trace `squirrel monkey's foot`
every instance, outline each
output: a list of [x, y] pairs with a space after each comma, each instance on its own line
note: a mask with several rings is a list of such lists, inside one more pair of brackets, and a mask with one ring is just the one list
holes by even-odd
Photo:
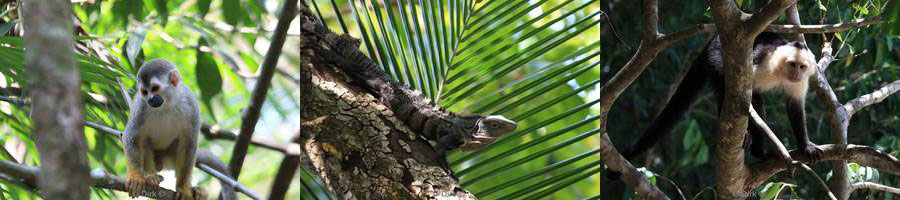
[[192, 190], [194, 199], [199, 200], [203, 200], [207, 199], [208, 195], [206, 191], [201, 187], [193, 187]]
[[199, 187], [195, 187], [191, 188], [178, 188], [176, 192], [176, 200], [200, 200], [207, 199], [207, 195], [205, 190], [203, 188]]
[[145, 175], [144, 177], [147, 183], [158, 186], [163, 180], [163, 176], [156, 174], [148, 174], [150, 175]]
[[144, 175], [137, 173], [130, 173], [127, 178], [126, 185], [126, 190], [129, 194], [129, 197], [135, 198], [141, 195], [148, 186], [157, 186], [163, 179], [161, 175], [156, 174]]

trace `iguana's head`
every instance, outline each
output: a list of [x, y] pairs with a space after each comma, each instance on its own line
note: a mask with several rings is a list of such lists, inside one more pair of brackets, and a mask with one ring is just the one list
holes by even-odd
[[459, 146], [460, 150], [467, 152], [478, 150], [494, 142], [499, 137], [507, 133], [514, 131], [517, 127], [517, 123], [499, 115], [491, 115], [487, 116], [479, 115], [472, 115], [474, 116], [461, 117], [471, 124], [467, 132], [467, 139], [464, 139], [463, 144]]

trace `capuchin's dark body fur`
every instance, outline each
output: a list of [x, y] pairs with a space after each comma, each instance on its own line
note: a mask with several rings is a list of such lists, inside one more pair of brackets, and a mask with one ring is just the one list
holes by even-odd
[[[784, 93], [786, 97], [787, 110], [797, 147], [814, 162], [822, 158], [822, 151], [813, 143], [809, 140], [805, 121], [805, 98], [808, 87], [808, 79], [813, 73], [815, 69], [815, 57], [809, 50], [805, 44], [798, 42], [790, 42], [773, 33], [761, 33], [754, 41], [752, 56], [752, 63], [754, 68], [752, 105], [764, 120], [765, 118], [765, 108], [761, 94], [774, 91]], [[645, 152], [672, 130], [672, 129], [691, 108], [703, 87], [709, 83], [719, 98], [719, 107], [721, 111], [722, 97], [724, 87], [722, 53], [721, 43], [718, 36], [709, 43], [700, 56], [696, 59], [688, 73], [664, 109], [640, 138], [631, 145], [622, 153], [625, 158], [629, 160]], [[745, 146], [750, 146], [752, 155], [756, 157], [763, 157], [766, 153], [763, 147], [764, 133], [760, 127], [754, 123], [750, 123], [748, 129], [750, 137], [745, 139]], [[611, 176], [618, 176], [615, 172]]]

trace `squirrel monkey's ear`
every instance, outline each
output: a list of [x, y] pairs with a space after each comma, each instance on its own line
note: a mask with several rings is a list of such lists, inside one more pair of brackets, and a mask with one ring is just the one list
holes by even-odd
[[180, 80], [180, 76], [177, 70], [171, 70], [169, 73], [169, 81], [173, 86], [177, 86]]

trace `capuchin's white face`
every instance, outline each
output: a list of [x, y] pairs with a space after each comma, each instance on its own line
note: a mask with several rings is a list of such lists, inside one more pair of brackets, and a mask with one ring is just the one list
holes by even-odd
[[805, 44], [797, 42], [792, 42], [778, 47], [772, 52], [768, 56], [763, 62], [764, 66], [755, 70], [754, 75], [754, 89], [759, 92], [766, 92], [774, 90], [780, 91], [795, 99], [804, 99], [807, 92], [809, 77], [814, 74], [817, 66], [815, 57]]
[[797, 42], [793, 42], [777, 47], [771, 56], [769, 66], [776, 67], [775, 72], [779, 75], [794, 83], [797, 83], [805, 80], [813, 74], [816, 66], [815, 57], [809, 49], [804, 44]]

